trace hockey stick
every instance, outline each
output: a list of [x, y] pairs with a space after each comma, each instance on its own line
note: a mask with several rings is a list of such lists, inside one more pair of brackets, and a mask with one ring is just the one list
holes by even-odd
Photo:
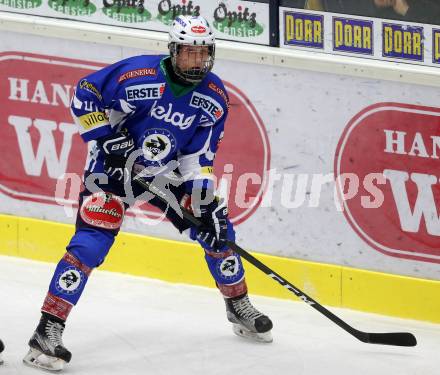
[[[404, 332], [384, 333], [371, 333], [360, 331], [354, 328], [341, 319], [316, 301], [307, 295], [274, 271], [232, 241], [227, 241], [228, 247], [245, 259], [254, 266], [277, 282], [285, 288], [295, 294], [296, 296], [328, 318], [340, 327], [364, 343], [400, 346], [417, 346], [417, 340], [413, 334]], [[136, 176], [132, 179], [137, 182], [139, 185], [165, 203], [169, 204], [166, 194], [155, 185]], [[184, 219], [193, 226], [197, 228], [202, 226], [202, 222], [198, 219], [186, 208], [180, 206]]]

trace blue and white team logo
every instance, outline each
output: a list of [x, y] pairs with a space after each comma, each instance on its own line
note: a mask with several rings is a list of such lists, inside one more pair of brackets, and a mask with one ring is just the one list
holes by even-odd
[[239, 274], [240, 270], [240, 263], [236, 255], [232, 255], [225, 258], [220, 262], [219, 267], [220, 275], [224, 278], [230, 280], [237, 276]]
[[72, 295], [78, 292], [83, 281], [82, 273], [78, 269], [74, 267], [67, 267], [58, 275], [56, 283], [56, 288], [59, 292]]
[[165, 129], [160, 129], [156, 128], [148, 131], [147, 132], [144, 139], [142, 143], [142, 148], [145, 161], [146, 160], [152, 164], [156, 164], [161, 165], [162, 163], [168, 156], [176, 151], [176, 140], [173, 134], [169, 131]]

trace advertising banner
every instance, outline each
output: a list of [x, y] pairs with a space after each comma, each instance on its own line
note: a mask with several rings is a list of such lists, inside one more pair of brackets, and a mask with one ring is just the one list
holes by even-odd
[[[7, 151], [0, 161], [0, 168], [3, 172], [0, 182], [0, 191], [15, 199], [58, 205], [63, 203], [76, 206], [77, 196], [80, 190], [83, 171], [86, 162], [87, 148], [79, 135], [77, 126], [73, 122], [70, 112], [70, 104], [75, 84], [83, 77], [105, 66], [101, 64], [93, 65], [83, 61], [58, 58], [51, 56], [16, 53], [2, 53], [0, 57], [0, 119], [4, 135], [0, 140], [0, 147]], [[228, 164], [228, 159], [220, 157], [216, 160], [215, 170], [218, 179], [225, 181], [224, 189], [235, 191], [238, 183], [237, 176], [256, 175], [259, 181], [248, 185], [243, 193], [242, 204], [233, 202], [230, 207], [231, 222], [238, 223], [245, 220], [257, 207], [262, 197], [269, 168], [270, 150], [266, 131], [260, 117], [248, 98], [234, 85], [224, 82], [229, 94], [229, 101], [232, 109], [228, 118], [228, 127], [236, 130], [239, 123], [240, 131], [230, 131], [222, 141], [222, 154], [233, 158], [235, 164]], [[142, 209], [141, 205], [139, 213], [153, 218], [157, 215], [152, 207]], [[252, 147], [248, 146], [245, 134], [251, 136], [254, 141]], [[254, 151], [245, 155], [238, 152], [245, 147]]]
[[[434, 87], [416, 85], [222, 60], [217, 59], [213, 70], [224, 80], [230, 99], [230, 114], [214, 167], [219, 194], [227, 198], [237, 235], [237, 241], [243, 248], [275, 255], [399, 274], [440, 280], [440, 177], [438, 165], [440, 158], [440, 92]], [[70, 42], [67, 49], [59, 39], [5, 32], [5, 38], [0, 41], [0, 120], [2, 156], [0, 160], [0, 206], [3, 213], [74, 223], [82, 172], [88, 149], [80, 138], [69, 113], [69, 105], [75, 83], [86, 74], [125, 57], [149, 52], [113, 46], [104, 46], [94, 43]], [[173, 239], [188, 240], [169, 223], [156, 220], [160, 215], [146, 204], [134, 207], [124, 219], [123, 230]], [[20, 46], [20, 51], [11, 52], [13, 46]]]
[[217, 38], [221, 39], [268, 45], [269, 41], [269, 3], [232, 0], [219, 1], [215, 0], [115, 0], [0, 0], [0, 11], [4, 11], [55, 18], [68, 19], [92, 23], [167, 32], [172, 21], [179, 15], [202, 15], [212, 24]]
[[370, 58], [374, 59], [434, 66], [439, 66], [440, 60], [440, 34], [437, 26], [379, 19], [331, 13], [280, 7], [280, 48], [296, 48], [320, 51], [327, 53]]
[[[344, 213], [352, 228], [372, 247], [383, 253], [398, 257], [440, 263], [440, 253], [438, 248], [440, 232], [440, 189], [438, 169], [438, 161], [440, 157], [440, 108], [436, 108], [398, 103], [379, 103], [366, 108], [351, 119], [340, 139], [335, 157], [335, 175], [340, 184], [340, 192], [344, 191], [342, 184], [348, 180], [359, 186], [359, 194], [344, 200]], [[368, 143], [359, 144], [361, 139], [368, 139]], [[364, 157], [367, 152], [369, 157]]]

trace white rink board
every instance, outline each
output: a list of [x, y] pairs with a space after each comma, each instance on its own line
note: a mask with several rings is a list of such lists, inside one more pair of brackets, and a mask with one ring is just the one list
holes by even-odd
[[[353, 117], [368, 106], [383, 102], [394, 102], [435, 107], [440, 101], [440, 94], [438, 89], [401, 83], [320, 73], [222, 60], [217, 60], [214, 71], [244, 93], [255, 107], [265, 126], [270, 142], [270, 167], [282, 173], [333, 175], [336, 148], [346, 126]], [[245, 221], [237, 226], [237, 242], [245, 248], [275, 255], [425, 278], [440, 279], [440, 270], [437, 263], [392, 257], [376, 251], [359, 237], [336, 206], [334, 200], [334, 183], [324, 185], [318, 207], [310, 207], [310, 194], [306, 196], [306, 201], [297, 208], [285, 208], [281, 202], [282, 185], [278, 183], [273, 190], [272, 207], [260, 207]], [[68, 42], [52, 38], [4, 32], [0, 41], [0, 52], [16, 51], [40, 54], [107, 64], [132, 55], [146, 52], [141, 50], [73, 41]], [[38, 203], [19, 201], [1, 194], [1, 212], [69, 223], [73, 223], [75, 219], [66, 217], [62, 207]], [[122, 230], [175, 239], [184, 239], [167, 223], [152, 227], [128, 217]], [[310, 182], [306, 190], [310, 191]]]

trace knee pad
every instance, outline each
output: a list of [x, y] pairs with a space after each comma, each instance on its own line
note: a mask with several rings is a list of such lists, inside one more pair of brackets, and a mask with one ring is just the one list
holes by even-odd
[[117, 232], [122, 224], [125, 212], [125, 206], [121, 199], [116, 194], [100, 191], [102, 192], [96, 192], [90, 195], [81, 196], [80, 201], [80, 206], [78, 214], [77, 226], [86, 226], [116, 231]]
[[125, 212], [125, 206], [121, 199], [115, 194], [107, 192], [98, 192], [91, 194], [87, 190], [80, 195], [80, 205], [77, 218], [76, 227], [76, 232], [67, 247], [68, 252], [75, 256], [80, 262], [91, 268], [98, 267], [104, 260], [113, 243], [122, 223]]
[[113, 245], [116, 234], [107, 230], [91, 228], [80, 228], [75, 233], [67, 247], [68, 252], [74, 256], [83, 264], [90, 268], [94, 268], [102, 264], [112, 245]]

